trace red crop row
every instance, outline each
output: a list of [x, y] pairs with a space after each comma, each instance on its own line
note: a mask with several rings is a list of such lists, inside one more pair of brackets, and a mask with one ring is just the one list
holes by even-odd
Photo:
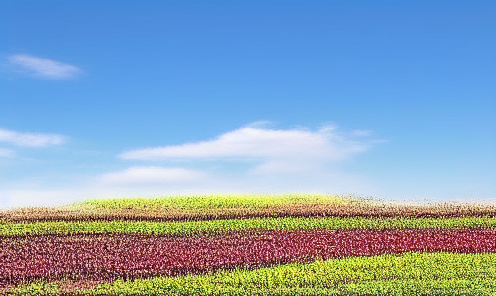
[[265, 266], [296, 261], [312, 261], [315, 257], [328, 258], [351, 256], [368, 256], [386, 253], [399, 253], [409, 251], [423, 251], [427, 252], [442, 251], [471, 253], [496, 252], [496, 230], [490, 229], [465, 230], [414, 229], [410, 230], [364, 230], [360, 231], [338, 230], [290, 231], [292, 232], [271, 231], [255, 234], [234, 234], [222, 236], [205, 236], [180, 238], [145, 235], [105, 234], [62, 236], [58, 235], [40, 236], [0, 237], [0, 287], [38, 279], [47, 280], [71, 279], [76, 280], [109, 280], [191, 273], [204, 273], [223, 268]]

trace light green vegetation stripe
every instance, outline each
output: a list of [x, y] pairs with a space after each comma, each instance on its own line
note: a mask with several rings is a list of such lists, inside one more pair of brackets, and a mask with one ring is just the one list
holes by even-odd
[[130, 221], [105, 221], [71, 222], [64, 221], [56, 222], [10, 223], [0, 223], [0, 235], [48, 234], [91, 233], [138, 233], [172, 235], [218, 234], [238, 230], [292, 230], [315, 229], [393, 229], [416, 228], [440, 228], [463, 227], [496, 227], [496, 217], [467, 217], [445, 218], [407, 218], [403, 217], [385, 218], [367, 218], [359, 217], [353, 218], [325, 217], [311, 217], [307, 218], [295, 217], [286, 217], [284, 218], [266, 218], [190, 221], [155, 222], [143, 221], [136, 222]]
[[[418, 253], [410, 252], [397, 256], [388, 254], [370, 257], [350, 257], [341, 259], [319, 260], [310, 264], [295, 263], [251, 270], [222, 271], [212, 275], [190, 275], [179, 277], [161, 277], [124, 282], [119, 280], [112, 283], [102, 284], [92, 289], [82, 291], [84, 295], [296, 295], [496, 295], [496, 254], [487, 253], [477, 254], [437, 253]], [[50, 295], [50, 290], [54, 295], [59, 291], [56, 283], [38, 283], [19, 289], [13, 290], [12, 295]]]
[[89, 208], [122, 209], [163, 208], [171, 208], [187, 210], [222, 208], [251, 208], [292, 204], [320, 203], [345, 205], [355, 201], [365, 202], [366, 199], [354, 197], [353, 195], [346, 196], [330, 195], [294, 194], [289, 194], [285, 195], [215, 195], [193, 196], [176, 196], [161, 198], [136, 198], [114, 199], [96, 199], [88, 200], [72, 205]]

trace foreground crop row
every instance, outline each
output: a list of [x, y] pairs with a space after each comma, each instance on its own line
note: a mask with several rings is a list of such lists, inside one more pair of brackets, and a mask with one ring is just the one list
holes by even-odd
[[310, 262], [318, 258], [330, 258], [354, 256], [369, 256], [387, 253], [399, 253], [413, 251], [431, 252], [490, 253], [496, 252], [496, 230], [447, 230], [433, 229], [411, 230], [373, 230], [350, 231], [343, 230], [269, 231], [251, 234], [235, 234], [220, 236], [170, 237], [147, 235], [111, 234], [104, 235], [42, 236], [24, 236], [1, 238], [0, 243], [1, 254], [0, 261], [0, 285], [12, 285], [39, 280], [110, 280], [144, 278], [165, 275], [178, 275], [190, 273], [203, 274], [221, 269], [241, 267], [250, 268], [295, 262]]
[[483, 227], [496, 227], [496, 217], [464, 217], [444, 219], [440, 218], [405, 218], [401, 217], [391, 218], [364, 218], [360, 217], [354, 218], [327, 217], [291, 218], [263, 218], [196, 221], [153, 222], [143, 221], [139, 222], [125, 221], [106, 221], [72, 222], [61, 221], [57, 222], [15, 223], [0, 223], [0, 235], [10, 236], [32, 234], [66, 234], [89, 233], [140, 233], [162, 235], [187, 236], [199, 234], [222, 234], [234, 231], [263, 230], [289, 230], [312, 229], [393, 229], [426, 228]]
[[[320, 260], [309, 264], [295, 263], [251, 270], [222, 271], [212, 275], [173, 277], [162, 277], [129, 281], [118, 280], [112, 283], [98, 285], [91, 289], [79, 291], [77, 295], [296, 295], [482, 295], [494, 295], [496, 291], [496, 254], [487, 253], [479, 254], [439, 253], [404, 253], [398, 256], [388, 254], [370, 257], [353, 257], [340, 259]], [[11, 290], [10, 295], [48, 295], [71, 294], [67, 284], [53, 283], [33, 284], [27, 287]]]

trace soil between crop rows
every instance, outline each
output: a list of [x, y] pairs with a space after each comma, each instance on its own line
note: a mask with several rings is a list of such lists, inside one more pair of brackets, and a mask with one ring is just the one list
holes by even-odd
[[124, 279], [145, 278], [166, 275], [180, 275], [188, 273], [207, 273], [223, 268], [246, 267], [251, 268], [298, 261], [309, 262], [318, 257], [324, 259], [351, 256], [369, 256], [390, 253], [397, 254], [410, 251], [431, 252], [443, 251], [469, 253], [496, 252], [496, 229], [411, 229], [409, 230], [333, 230], [273, 231], [215, 236], [174, 237], [128, 234], [92, 234], [63, 236], [57, 235], [0, 237], [0, 288], [36, 280], [52, 281], [57, 280], [75, 280], [112, 281], [120, 278]]

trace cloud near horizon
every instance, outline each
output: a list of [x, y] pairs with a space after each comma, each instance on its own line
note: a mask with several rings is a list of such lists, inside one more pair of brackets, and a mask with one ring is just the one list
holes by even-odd
[[314, 132], [303, 129], [278, 130], [261, 128], [259, 124], [252, 124], [223, 134], [212, 140], [169, 146], [141, 149], [123, 152], [117, 157], [128, 160], [152, 160], [175, 159], [242, 159], [249, 160], [258, 159], [265, 162], [249, 171], [253, 174], [280, 172], [289, 173], [314, 169], [327, 161], [339, 161], [350, 157], [355, 154], [368, 150], [371, 142], [360, 141], [353, 138], [368, 136], [368, 133], [362, 132], [340, 133], [333, 125], [326, 125]]
[[68, 137], [56, 134], [32, 133], [22, 133], [0, 128], [0, 142], [6, 142], [17, 146], [28, 147], [43, 147], [53, 145], [59, 145], [65, 143]]
[[99, 180], [105, 184], [151, 184], [174, 183], [178, 183], [197, 181], [205, 179], [206, 175], [201, 172], [180, 168], [165, 168], [153, 166], [147, 167], [132, 167], [120, 172], [107, 173], [100, 176]]
[[[117, 196], [145, 196], [170, 194], [225, 193], [267, 192], [271, 193], [294, 192], [328, 192], [333, 193], [360, 192], [372, 192], [374, 186], [361, 176], [341, 171], [331, 164], [350, 158], [371, 148], [378, 141], [371, 140], [370, 132], [359, 131], [341, 132], [332, 125], [326, 125], [314, 131], [303, 128], [277, 129], [264, 127], [268, 122], [256, 122], [217, 136], [210, 140], [167, 146], [125, 151], [118, 156], [122, 159], [136, 160], [141, 163], [118, 170], [101, 172], [71, 181], [73, 185], [56, 189], [49, 187], [15, 186], [8, 188], [1, 188], [4, 192], [0, 207], [20, 206], [30, 204], [61, 204], [78, 199]], [[19, 146], [39, 147], [62, 144], [66, 139], [62, 135], [23, 133], [0, 129], [0, 141]], [[231, 164], [217, 163], [209, 167], [203, 164], [197, 167], [188, 168], [177, 165], [170, 167], [158, 161], [171, 159], [216, 160], [229, 160]], [[0, 152], [8, 155], [15, 152], [0, 146]], [[241, 170], [236, 162], [245, 162]]]
[[21, 70], [26, 71], [40, 78], [51, 79], [58, 80], [69, 79], [73, 78], [82, 71], [77, 67], [72, 65], [59, 62], [51, 59], [41, 58], [29, 55], [23, 54], [17, 54], [9, 57], [8, 59], [11, 64], [16, 66], [20, 68]]

